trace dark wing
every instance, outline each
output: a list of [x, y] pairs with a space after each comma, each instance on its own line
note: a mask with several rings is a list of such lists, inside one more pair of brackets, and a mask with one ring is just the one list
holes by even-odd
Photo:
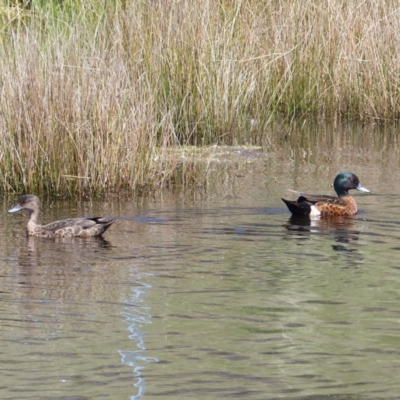
[[307, 194], [301, 193], [299, 198], [297, 200], [298, 203], [304, 202], [308, 202], [312, 204], [315, 204], [319, 202], [334, 202], [339, 199], [340, 200], [338, 197], [326, 195], [317, 195]]

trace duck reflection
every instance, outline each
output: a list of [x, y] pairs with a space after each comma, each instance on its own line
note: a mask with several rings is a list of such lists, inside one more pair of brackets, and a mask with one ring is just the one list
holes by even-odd
[[341, 251], [349, 251], [348, 247], [344, 245], [358, 242], [360, 233], [360, 231], [355, 228], [355, 216], [330, 216], [314, 219], [308, 217], [292, 215], [287, 224], [285, 225], [290, 234], [294, 234], [301, 235], [305, 237], [311, 237], [317, 235], [325, 235], [332, 236], [337, 244], [332, 246], [334, 250]]
[[18, 254], [18, 260], [20, 265], [24, 267], [36, 267], [41, 265], [41, 252], [45, 252], [46, 260], [51, 259], [56, 263], [61, 260], [68, 260], [68, 263], [80, 265], [84, 262], [88, 260], [88, 258], [92, 259], [105, 251], [110, 251], [113, 247], [112, 243], [102, 237], [86, 237], [58, 238], [54, 239], [50, 242], [33, 236], [26, 236], [26, 245], [21, 245]]

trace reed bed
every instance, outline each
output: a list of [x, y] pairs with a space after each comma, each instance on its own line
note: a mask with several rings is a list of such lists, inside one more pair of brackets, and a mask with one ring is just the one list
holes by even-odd
[[73, 195], [96, 195], [111, 192], [139, 192], [177, 184], [206, 185], [211, 163], [183, 160], [173, 151], [188, 145], [203, 146], [214, 144], [275, 146], [280, 144], [280, 131], [272, 128], [274, 121], [302, 121], [306, 118], [313, 119], [377, 121], [398, 120], [400, 107], [400, 5], [393, 0], [307, 2], [303, 0], [213, 0], [155, 0], [149, 1], [93, 0], [0, 2], [0, 83], [1, 87], [0, 146], [0, 188], [6, 192], [40, 192]]

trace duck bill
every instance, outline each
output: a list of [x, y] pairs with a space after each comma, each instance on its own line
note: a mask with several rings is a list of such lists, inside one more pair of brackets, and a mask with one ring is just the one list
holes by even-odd
[[9, 213], [12, 213], [17, 212], [22, 210], [21, 206], [20, 205], [16, 205], [16, 206], [8, 210]]
[[355, 188], [358, 190], [362, 192], [369, 193], [370, 193], [370, 189], [369, 191], [368, 189], [364, 187], [359, 183], [357, 187]]

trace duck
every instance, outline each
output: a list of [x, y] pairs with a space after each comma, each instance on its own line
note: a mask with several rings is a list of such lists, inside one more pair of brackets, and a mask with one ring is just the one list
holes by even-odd
[[323, 195], [314, 195], [299, 193], [300, 195], [296, 201], [287, 200], [282, 198], [283, 201], [293, 215], [304, 216], [353, 216], [357, 214], [358, 210], [355, 199], [349, 195], [349, 190], [355, 189], [365, 193], [370, 193], [370, 191], [361, 184], [359, 179], [354, 173], [347, 171], [343, 171], [337, 175], [333, 183], [334, 189], [338, 197]]
[[20, 198], [17, 205], [7, 211], [13, 213], [25, 210], [29, 213], [30, 218], [27, 225], [27, 236], [32, 236], [46, 238], [84, 237], [96, 237], [100, 236], [116, 221], [117, 217], [91, 217], [73, 218], [55, 221], [46, 225], [42, 225], [38, 223], [38, 218], [41, 206], [40, 199], [36, 196], [28, 193]]

